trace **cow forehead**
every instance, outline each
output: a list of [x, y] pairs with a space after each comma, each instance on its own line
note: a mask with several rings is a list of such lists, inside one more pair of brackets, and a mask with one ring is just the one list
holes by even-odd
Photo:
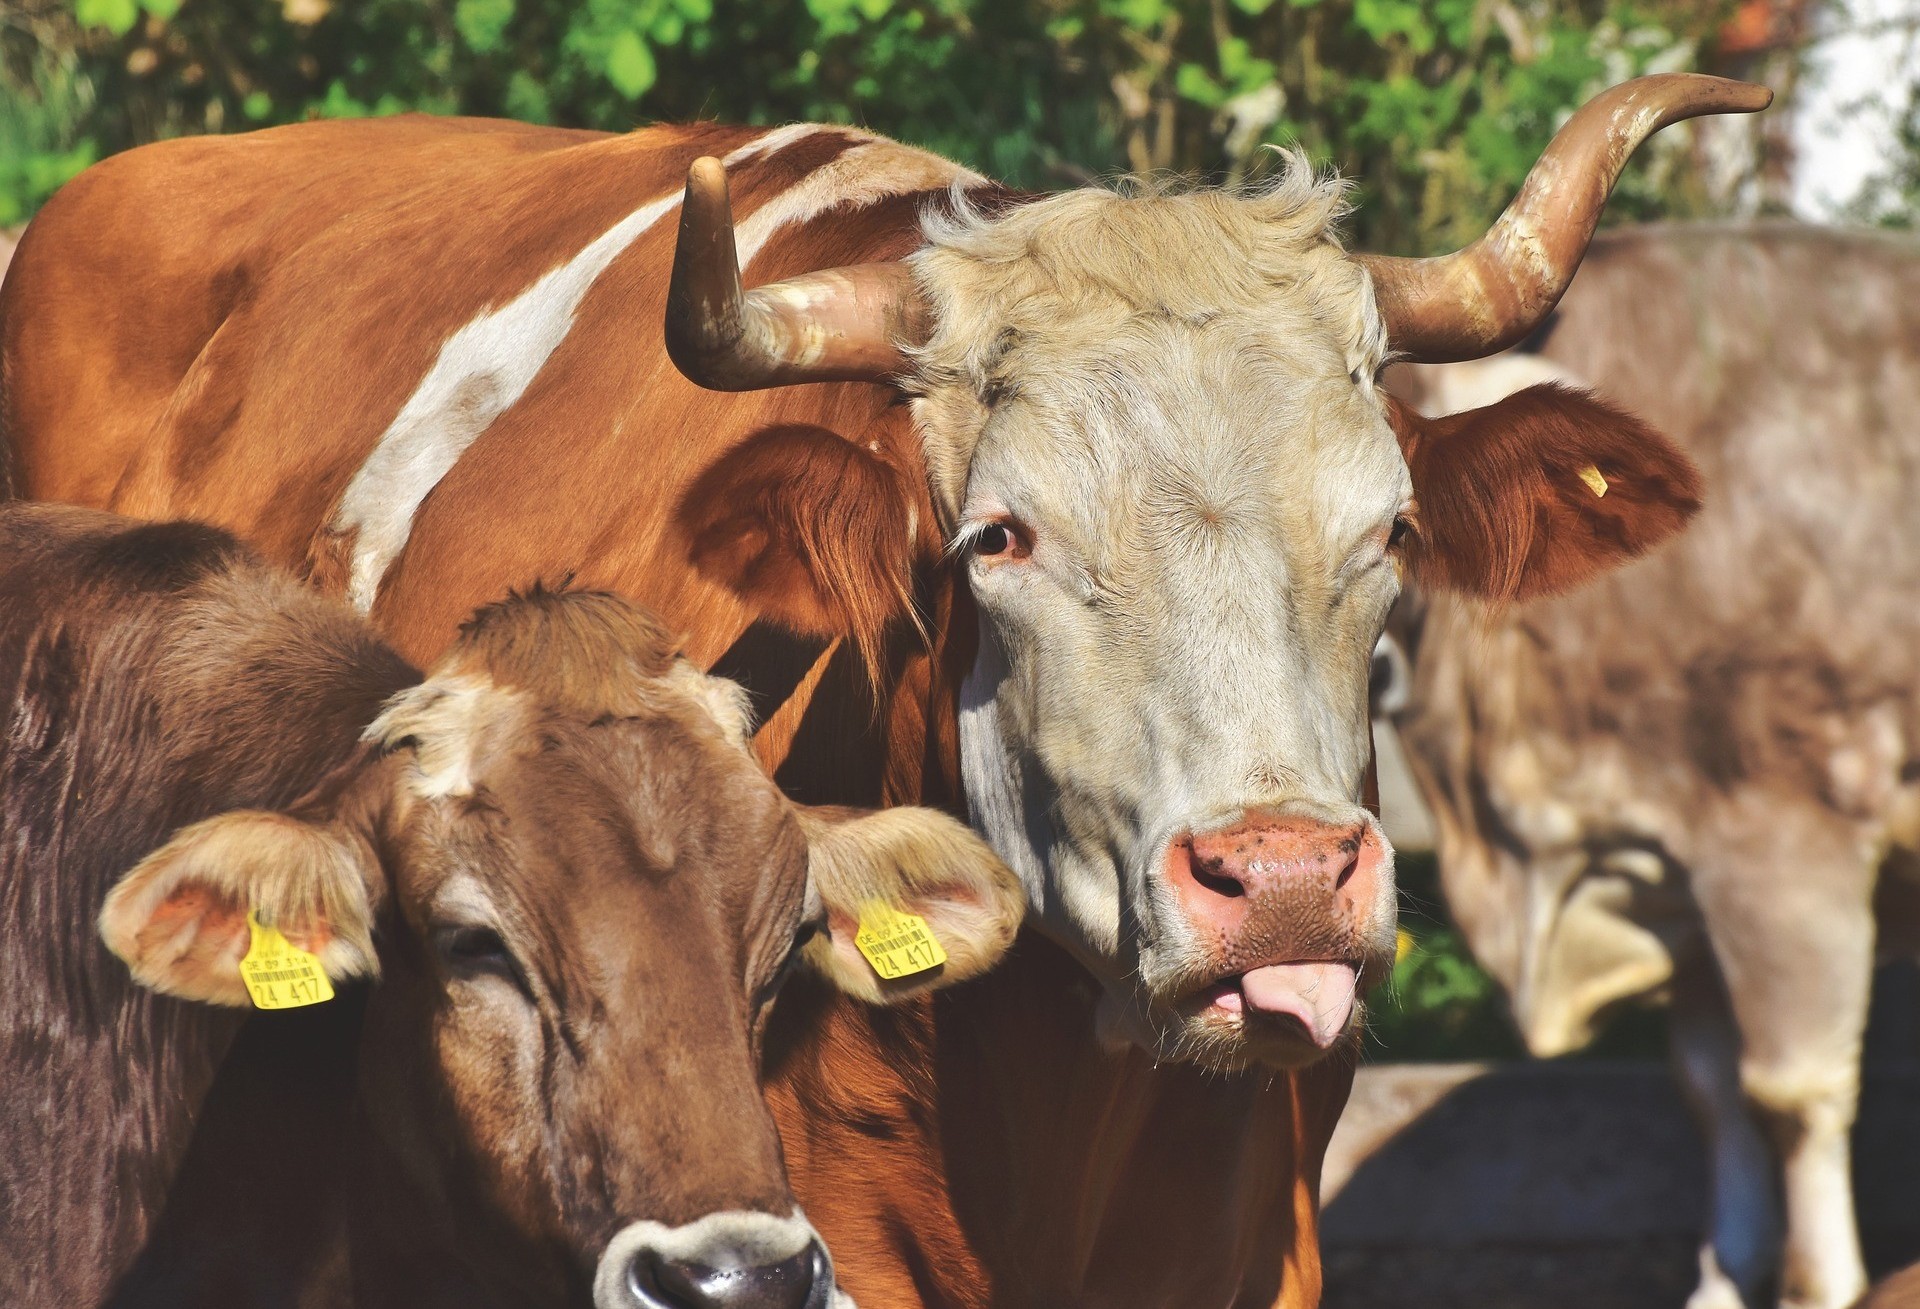
[[[1090, 189], [1054, 196], [991, 218], [967, 211], [926, 221], [928, 245], [914, 257], [915, 275], [933, 310], [933, 335], [916, 357], [922, 392], [916, 408], [942, 510], [959, 516], [983, 441], [991, 429], [1027, 451], [1002, 452], [1001, 473], [1055, 472], [1073, 457], [1099, 486], [1101, 507], [1132, 478], [1152, 487], [1156, 470], [1172, 470], [1203, 492], [1263, 467], [1277, 474], [1335, 455], [1334, 447], [1392, 449], [1382, 416], [1359, 412], [1354, 376], [1370, 379], [1386, 352], [1385, 336], [1365, 272], [1346, 258], [1331, 233], [1344, 193], [1295, 160], [1274, 184], [1258, 191], [1126, 196]], [[1377, 469], [1348, 469], [1387, 478], [1385, 496], [1400, 490], [1397, 453]], [[1030, 429], [1051, 431], [1050, 445]]]
[[507, 870], [560, 855], [558, 862], [580, 871], [583, 858], [608, 871], [668, 872], [690, 859], [713, 864], [711, 878], [750, 877], [798, 849], [800, 837], [778, 792], [746, 747], [745, 710], [734, 683], [706, 676], [677, 661], [666, 674], [637, 681], [620, 710], [561, 703], [531, 690], [501, 685], [472, 668], [445, 671], [394, 698], [367, 732], [369, 739], [408, 756], [399, 771], [398, 817], [404, 830], [440, 854], [423, 866], [493, 863]]
[[1123, 194], [1092, 188], [1061, 193], [991, 216], [961, 205], [952, 215], [930, 215], [922, 222], [928, 245], [913, 257], [916, 278], [935, 310], [935, 331], [921, 358], [938, 366], [958, 365], [953, 350], [976, 354], [1008, 327], [1055, 324], [1092, 315], [1104, 305], [1112, 312], [1159, 312], [1190, 321], [1237, 310], [1293, 310], [1296, 323], [1317, 323], [1324, 331], [1357, 333], [1351, 344], [1384, 354], [1385, 343], [1365, 273], [1344, 257], [1333, 228], [1344, 209], [1344, 185], [1315, 179], [1304, 160], [1290, 160], [1272, 185], [1245, 191], [1200, 190], [1181, 194]]
[[1001, 512], [1075, 536], [1088, 551], [1159, 554], [1188, 534], [1284, 543], [1301, 567], [1338, 566], [1359, 538], [1375, 530], [1410, 498], [1410, 476], [1373, 390], [1355, 383], [1344, 369], [1304, 368], [1245, 345], [1246, 332], [1216, 323], [1192, 328], [1164, 324], [1138, 333], [1138, 343], [1116, 344], [1095, 365], [1034, 370], [1032, 381], [994, 405], [973, 448], [959, 511], [965, 519]]
[[664, 933], [676, 939], [718, 931], [722, 938], [777, 936], [800, 910], [806, 895], [806, 841], [783, 798], [745, 752], [690, 732], [686, 724], [659, 717], [590, 721], [563, 715], [546, 717], [519, 750], [496, 753], [476, 770], [472, 792], [412, 806], [402, 832], [403, 853], [396, 877], [403, 909], [421, 930], [442, 922], [516, 929], [506, 934], [566, 972], [564, 958], [596, 939], [595, 954], [661, 951]]

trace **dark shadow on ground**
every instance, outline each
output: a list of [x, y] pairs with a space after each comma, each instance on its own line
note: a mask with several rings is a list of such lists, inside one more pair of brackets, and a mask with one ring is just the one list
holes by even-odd
[[[1663, 1062], [1606, 1062], [1378, 1065], [1364, 1070], [1329, 1161], [1325, 1219], [1326, 1309], [1371, 1309], [1412, 1304], [1444, 1309], [1679, 1309], [1696, 1280], [1695, 1247], [1705, 1208], [1705, 1166], [1699, 1138]], [[1869, 1268], [1876, 1277], [1920, 1259], [1920, 1073], [1912, 1030], [1879, 1022], [1870, 1049], [1886, 1052], [1870, 1062], [1854, 1144], [1855, 1189]], [[1912, 1005], [1896, 997], [1886, 1016], [1896, 1024], [1912, 1024]]]

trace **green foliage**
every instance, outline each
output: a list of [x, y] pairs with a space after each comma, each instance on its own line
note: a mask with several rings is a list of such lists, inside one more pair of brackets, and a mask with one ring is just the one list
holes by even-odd
[[1523, 1053], [1498, 985], [1476, 965], [1458, 932], [1446, 922], [1437, 898], [1437, 874], [1432, 856], [1401, 855], [1396, 861], [1401, 893], [1401, 948], [1390, 979], [1366, 1001], [1369, 1056], [1394, 1061], [1433, 1059], [1486, 1059], [1515, 1057]]
[[[1505, 1059], [1525, 1054], [1499, 987], [1474, 961], [1460, 933], [1447, 921], [1439, 899], [1437, 867], [1431, 854], [1401, 854], [1396, 861], [1400, 893], [1401, 950], [1390, 979], [1367, 999], [1368, 1057], [1382, 1061]], [[1663, 1058], [1667, 1045], [1665, 1010], [1628, 1006], [1609, 1016], [1595, 1042], [1574, 1058]]]
[[[1363, 184], [1355, 236], [1371, 247], [1418, 253], [1471, 237], [1508, 197], [1563, 113], [1602, 86], [1651, 68], [1687, 66], [1726, 6], [1669, 0], [822, 0], [58, 0], [0, 0], [12, 22], [0, 37], [0, 79], [19, 114], [47, 116], [34, 138], [0, 141], [0, 206], [25, 214], [45, 198], [47, 181], [80, 160], [162, 137], [344, 115], [415, 110], [499, 115], [620, 131], [650, 119], [821, 120], [861, 123], [963, 159], [1017, 185], [1052, 187], [1122, 171], [1180, 170], [1229, 181], [1261, 167], [1263, 145], [1295, 142]], [[1707, 204], [1685, 165], [1633, 171], [1622, 212], [1639, 216]], [[68, 93], [47, 95], [54, 73], [72, 83]], [[1685, 142], [1670, 132], [1659, 148], [1672, 156]]]
[[101, 155], [97, 143], [81, 128], [90, 111], [86, 82], [67, 64], [49, 61], [15, 74], [19, 88], [15, 94], [0, 94], [0, 227], [21, 223], [58, 188]]
[[1900, 118], [1893, 126], [1898, 148], [1878, 171], [1869, 177], [1859, 193], [1848, 205], [1845, 217], [1852, 221], [1901, 230], [1920, 228], [1920, 89], [1916, 89]]

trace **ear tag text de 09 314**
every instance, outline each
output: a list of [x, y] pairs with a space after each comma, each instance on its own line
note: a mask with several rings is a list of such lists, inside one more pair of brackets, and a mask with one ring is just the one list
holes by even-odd
[[294, 945], [274, 926], [262, 924], [250, 909], [247, 919], [251, 939], [250, 948], [239, 964], [243, 982], [255, 1007], [262, 1009], [283, 1009], [317, 1004], [333, 999], [334, 992], [318, 958]]
[[934, 936], [924, 918], [895, 908], [881, 901], [870, 901], [862, 908], [854, 944], [882, 979], [893, 980], [924, 972], [947, 962], [946, 952]]
[[1596, 498], [1603, 498], [1609, 490], [1609, 483], [1596, 465], [1589, 464], [1579, 470], [1578, 475]]

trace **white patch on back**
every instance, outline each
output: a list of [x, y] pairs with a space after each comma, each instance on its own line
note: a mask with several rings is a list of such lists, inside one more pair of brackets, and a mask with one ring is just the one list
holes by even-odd
[[[484, 312], [454, 332], [350, 483], [328, 528], [337, 535], [356, 532], [347, 591], [348, 601], [362, 614], [371, 610], [389, 568], [405, 546], [420, 505], [477, 438], [521, 396], [570, 331], [580, 303], [612, 261], [681, 202], [678, 190], [634, 210], [565, 264], [548, 272], [514, 300]], [[860, 205], [903, 191], [948, 185], [957, 175], [975, 182], [976, 176], [932, 155], [843, 129], [800, 123], [770, 131], [724, 156], [728, 168], [771, 154], [823, 130], [857, 137], [861, 143], [761, 206], [739, 229], [740, 258], [743, 268], [776, 230], [844, 203]]]
[[880, 138], [852, 147], [761, 206], [736, 227], [736, 248], [741, 269], [746, 270], [773, 234], [787, 225], [808, 222], [827, 210], [842, 206], [861, 208], [893, 195], [950, 186], [957, 180], [964, 186], [984, 185], [984, 178], [943, 158]]
[[600, 274], [628, 245], [681, 201], [676, 192], [633, 211], [568, 262], [542, 276], [534, 285], [506, 305], [486, 311], [459, 329], [445, 342], [435, 363], [382, 435], [346, 490], [329, 529], [337, 534], [357, 530], [347, 597], [360, 613], [370, 611], [386, 572], [407, 541], [419, 505], [478, 436], [522, 395], [571, 328], [579, 305]]
[[723, 163], [729, 167], [766, 155], [774, 154], [799, 141], [823, 131], [830, 131], [864, 140], [871, 139], [868, 135], [849, 128], [832, 127], [803, 122], [789, 124], [773, 129], [736, 149], [723, 159]]

